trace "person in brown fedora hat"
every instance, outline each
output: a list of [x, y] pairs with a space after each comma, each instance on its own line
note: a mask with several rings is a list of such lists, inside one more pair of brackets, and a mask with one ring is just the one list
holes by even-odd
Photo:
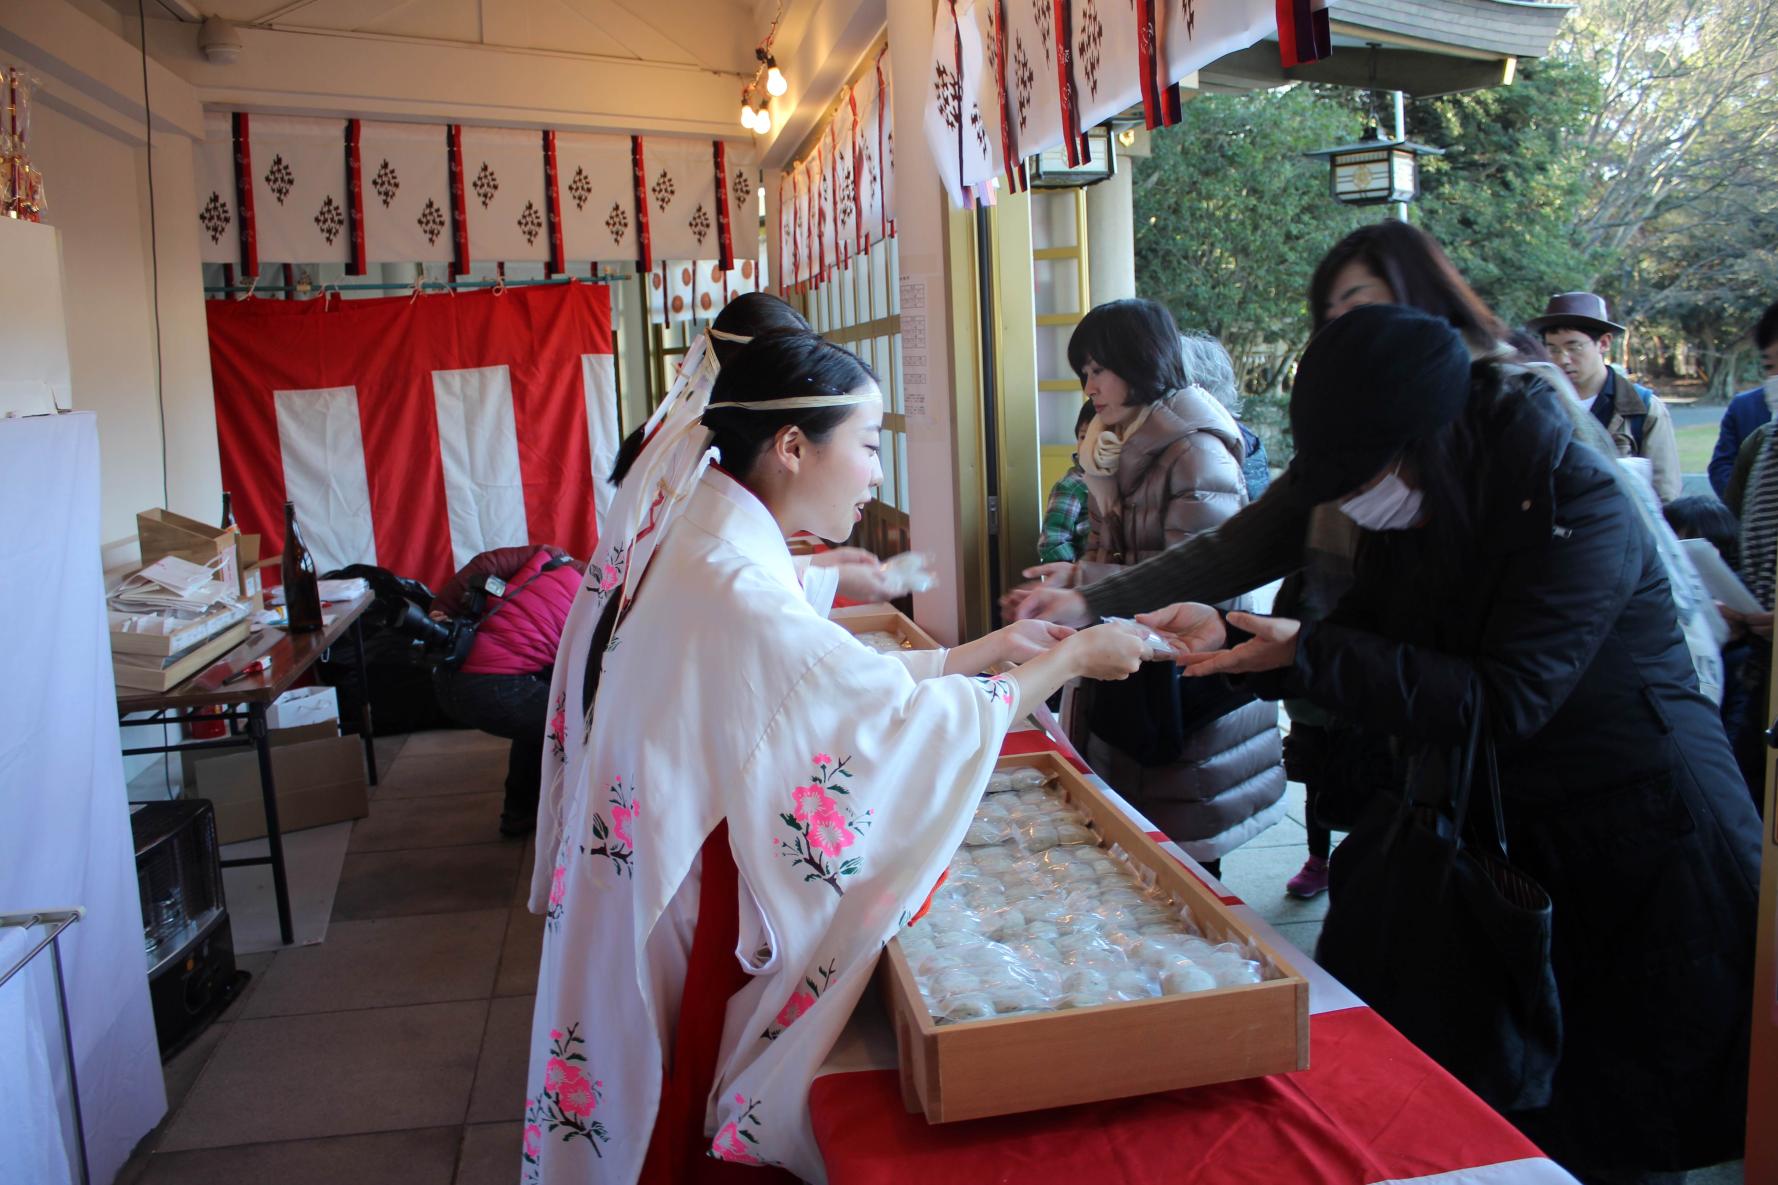
[[1650, 462], [1652, 483], [1663, 504], [1680, 496], [1682, 484], [1675, 433], [1668, 409], [1652, 390], [1634, 383], [1623, 369], [1608, 362], [1612, 339], [1625, 328], [1610, 319], [1605, 299], [1591, 292], [1570, 292], [1552, 295], [1543, 313], [1527, 322], [1527, 328], [1540, 336], [1553, 361], [1567, 376], [1579, 401], [1587, 405], [1612, 438], [1620, 456], [1642, 457]]

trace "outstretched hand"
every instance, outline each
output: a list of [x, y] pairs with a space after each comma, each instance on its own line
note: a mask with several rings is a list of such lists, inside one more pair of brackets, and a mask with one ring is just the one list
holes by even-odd
[[1285, 668], [1294, 665], [1301, 622], [1292, 618], [1260, 616], [1233, 611], [1227, 618], [1229, 624], [1254, 636], [1231, 648], [1180, 655], [1178, 660], [1185, 675], [1196, 676], [1253, 673]]

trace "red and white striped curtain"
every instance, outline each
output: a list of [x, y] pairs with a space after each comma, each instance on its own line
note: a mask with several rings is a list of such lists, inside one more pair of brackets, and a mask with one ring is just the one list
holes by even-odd
[[206, 302], [222, 473], [243, 528], [265, 535], [267, 552], [282, 550], [284, 500], [293, 500], [307, 540], [324, 570], [358, 562], [378, 564], [435, 586], [481, 550], [528, 543], [551, 543], [581, 557], [591, 555], [611, 487], [605, 482], [619, 440], [609, 294], [602, 284], [563, 285], [366, 300], [251, 300]]

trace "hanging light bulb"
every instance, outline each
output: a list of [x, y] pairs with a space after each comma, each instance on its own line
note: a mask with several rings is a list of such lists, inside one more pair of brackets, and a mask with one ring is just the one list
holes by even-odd
[[741, 108], [740, 118], [742, 126], [751, 131], [756, 125], [754, 110], [750, 103], [744, 99]]
[[757, 134], [764, 135], [769, 133], [772, 129], [773, 122], [771, 114], [767, 107], [762, 106], [755, 113], [753, 129]]
[[767, 71], [766, 76], [766, 89], [768, 94], [775, 97], [783, 96], [787, 92], [788, 86], [787, 81], [777, 65], [774, 57], [768, 54], [766, 58]]

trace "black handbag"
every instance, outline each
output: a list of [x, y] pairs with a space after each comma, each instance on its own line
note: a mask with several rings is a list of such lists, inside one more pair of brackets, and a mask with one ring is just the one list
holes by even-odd
[[[1561, 1011], [1550, 955], [1552, 907], [1545, 889], [1508, 861], [1497, 764], [1478, 713], [1462, 753], [1444, 753], [1445, 762], [1415, 761], [1399, 804], [1381, 800], [1333, 854], [1330, 867], [1329, 908], [1315, 954], [1318, 962], [1435, 1060], [1498, 1111], [1527, 1110], [1548, 1104], [1562, 1045]], [[1493, 836], [1478, 840], [1468, 806], [1479, 773], [1492, 808]]]
[[1089, 682], [1088, 726], [1095, 735], [1144, 767], [1172, 764], [1182, 758], [1187, 738], [1210, 722], [1254, 700], [1253, 693], [1239, 689], [1224, 676], [1184, 677], [1172, 661], [1144, 662], [1135, 674], [1120, 682]]

